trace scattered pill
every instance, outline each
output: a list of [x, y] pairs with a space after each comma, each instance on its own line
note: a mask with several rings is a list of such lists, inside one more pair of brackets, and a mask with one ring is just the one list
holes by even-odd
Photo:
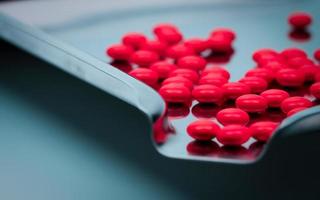
[[159, 59], [159, 55], [152, 51], [142, 50], [138, 50], [132, 54], [130, 59], [132, 63], [139, 65], [141, 67], [148, 67], [155, 62], [157, 62]]
[[192, 39], [188, 39], [184, 41], [184, 45], [188, 47], [193, 49], [196, 53], [200, 54], [201, 53], [207, 49], [207, 44], [206, 40], [199, 38], [190, 38]]
[[291, 110], [287, 113], [287, 117], [291, 116], [297, 113], [306, 109], [308, 108], [306, 107], [297, 107], [299, 108], [295, 108]]
[[216, 117], [219, 122], [223, 125], [228, 125], [232, 124], [245, 125], [249, 122], [249, 115], [244, 111], [240, 109], [236, 108], [227, 108], [218, 112]]
[[229, 81], [224, 77], [218, 74], [211, 73], [204, 76], [199, 79], [199, 83], [198, 83], [199, 85], [208, 84], [214, 85], [219, 87], [223, 85]]
[[268, 103], [268, 106], [272, 108], [277, 108], [281, 106], [282, 101], [290, 97], [289, 93], [283, 90], [277, 89], [270, 89], [261, 93], [260, 95], [266, 99]]
[[268, 105], [268, 104], [267, 100], [263, 97], [259, 95], [251, 94], [247, 94], [241, 96], [236, 99], [236, 106], [241, 109], [247, 112], [264, 112], [266, 109]]
[[130, 59], [130, 57], [134, 52], [132, 48], [128, 46], [121, 44], [117, 44], [109, 47], [106, 52], [109, 56], [115, 60], [125, 60], [125, 61]]
[[312, 84], [310, 87], [310, 92], [315, 98], [320, 99], [320, 82], [319, 82]]
[[234, 31], [232, 29], [226, 28], [218, 28], [214, 29], [211, 33], [210, 36], [213, 37], [221, 35], [227, 38], [232, 41], [236, 39], [236, 35]]
[[243, 83], [250, 87], [252, 93], [260, 93], [268, 88], [268, 84], [265, 79], [259, 78], [261, 77], [251, 76], [247, 76], [249, 77], [245, 77], [239, 80], [239, 82]]
[[156, 53], [162, 57], [165, 56], [167, 45], [164, 43], [160, 41], [156, 40], [149, 40], [147, 41], [141, 45], [140, 51], [141, 50], [145, 50], [152, 51]]
[[173, 71], [172, 71], [169, 76], [170, 77], [176, 76], [180, 76], [188, 79], [194, 83], [196, 83], [198, 81], [199, 77], [197, 73], [193, 70], [187, 69], [177, 69]]
[[278, 123], [273, 122], [269, 121], [260, 121], [262, 122], [257, 122], [252, 124], [250, 127], [251, 133], [252, 133], [252, 137], [259, 141], [264, 142], [266, 142], [270, 137], [273, 133], [276, 128], [277, 128], [278, 124]]
[[233, 100], [237, 98], [242, 95], [251, 93], [251, 91], [250, 87], [243, 83], [237, 82], [231, 82], [224, 84], [222, 87], [224, 94], [227, 99], [231, 99]]
[[215, 52], [228, 52], [232, 50], [232, 40], [230, 38], [223, 35], [214, 35], [216, 36], [211, 36], [207, 41], [208, 48]]
[[180, 84], [170, 83], [171, 84], [166, 84], [162, 86], [159, 90], [159, 93], [163, 98], [166, 102], [177, 103], [183, 103], [187, 102], [191, 100], [191, 94], [190, 90], [186, 87]]
[[209, 67], [203, 70], [201, 74], [201, 76], [205, 76], [209, 74], [215, 74], [220, 75], [224, 77], [225, 77], [228, 81], [230, 77], [230, 73], [224, 68], [219, 66], [213, 66]]
[[215, 103], [219, 104], [223, 99], [223, 90], [220, 88], [216, 86], [206, 84], [208, 85], [202, 85], [196, 86], [193, 88], [192, 95], [194, 99], [201, 103]]
[[283, 58], [287, 59], [295, 57], [307, 57], [307, 54], [305, 53], [306, 52], [298, 48], [287, 48], [283, 50], [280, 54]]
[[131, 47], [134, 49], [139, 49], [147, 40], [147, 38], [141, 33], [128, 33], [124, 35], [122, 39], [123, 44]]
[[273, 75], [272, 71], [269, 70], [265, 68], [254, 68], [256, 69], [252, 69], [248, 71], [247, 72], [245, 75], [247, 77], [258, 77], [263, 79], [268, 82], [271, 82], [273, 79]]
[[195, 55], [195, 53], [193, 49], [182, 44], [179, 44], [172, 46], [167, 49], [166, 54], [169, 58], [176, 59], [178, 59], [186, 56]]
[[320, 61], [320, 47], [318, 50], [317, 48], [314, 52], [314, 57], [319, 63]]
[[216, 137], [218, 141], [224, 145], [229, 146], [239, 146], [243, 144], [248, 141], [251, 136], [251, 132], [250, 129], [244, 126], [238, 125], [228, 125], [224, 127], [219, 131], [217, 132]]
[[276, 74], [276, 79], [278, 83], [282, 86], [289, 87], [296, 87], [301, 86], [303, 85], [305, 80], [305, 76], [303, 72], [299, 70], [295, 69], [287, 68], [289, 69], [283, 69], [279, 70]]
[[300, 97], [296, 96], [294, 97], [290, 97], [284, 100], [281, 104], [281, 108], [284, 113], [288, 113], [290, 111], [295, 108], [303, 107], [307, 107], [307, 108], [312, 106], [314, 104], [311, 101], [303, 97]]
[[155, 72], [149, 69], [145, 68], [138, 68], [134, 69], [128, 74], [135, 78], [145, 83], [150, 86], [153, 86], [158, 80], [158, 74]]
[[291, 14], [290, 14], [288, 18], [288, 22], [292, 27], [300, 29], [303, 29], [309, 26], [312, 22], [312, 17], [309, 13], [303, 12], [295, 12]]
[[187, 134], [188, 132], [189, 136], [197, 140], [203, 141], [207, 141], [210, 140], [215, 137], [220, 128], [216, 123], [210, 120], [204, 119], [200, 119], [188, 125], [187, 130]]
[[205, 59], [199, 56], [195, 56], [196, 55], [192, 56], [186, 56], [179, 59], [177, 64], [179, 68], [183, 68], [195, 70], [196, 71], [201, 70], [205, 68], [207, 63]]
[[189, 89], [191, 90], [193, 87], [193, 82], [188, 79], [181, 76], [173, 76], [175, 77], [170, 77], [166, 79], [162, 82], [162, 85], [164, 85], [172, 83], [183, 85]]
[[176, 65], [169, 63], [165, 61], [160, 61], [153, 63], [150, 67], [150, 69], [156, 72], [159, 76], [159, 78], [167, 78], [171, 72], [175, 70], [177, 67]]

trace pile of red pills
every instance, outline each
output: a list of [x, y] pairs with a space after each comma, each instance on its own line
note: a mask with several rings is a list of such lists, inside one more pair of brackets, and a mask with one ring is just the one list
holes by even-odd
[[[317, 104], [316, 100], [320, 98], [320, 49], [315, 50], [313, 55], [309, 58], [306, 52], [298, 48], [288, 48], [278, 51], [268, 48], [258, 50], [252, 53], [252, 58], [256, 65], [248, 71], [238, 81], [230, 82], [230, 74], [226, 68], [222, 66], [210, 65], [204, 55], [211, 54], [228, 54], [233, 51], [233, 44], [236, 40], [236, 33], [230, 28], [218, 28], [213, 30], [207, 38], [184, 38], [179, 28], [172, 24], [158, 24], [153, 28], [154, 38], [149, 40], [143, 33], [129, 33], [123, 36], [122, 43], [110, 46], [106, 53], [116, 62], [126, 63], [131, 69], [128, 74], [153, 88], [161, 95], [168, 106], [168, 112], [175, 113], [169, 109], [171, 105], [181, 105], [180, 110], [184, 115], [188, 115], [190, 106], [197, 120], [193, 121], [185, 128], [186, 134], [197, 141], [210, 141], [215, 138], [222, 146], [241, 146], [251, 138], [261, 142], [266, 142], [270, 137], [283, 119]], [[297, 12], [289, 15], [288, 22], [294, 29], [306, 29], [312, 22], [312, 17], [307, 13]], [[272, 117], [255, 120], [260, 116], [268, 115], [268, 111], [276, 111], [285, 117], [280, 118]], [[307, 92], [299, 94], [300, 88], [307, 88]], [[210, 106], [217, 108], [210, 114], [205, 114], [210, 111]]]

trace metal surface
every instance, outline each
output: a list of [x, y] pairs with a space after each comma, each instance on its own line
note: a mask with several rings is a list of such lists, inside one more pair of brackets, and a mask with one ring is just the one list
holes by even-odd
[[[109, 60], [105, 55], [105, 47], [113, 43], [117, 43], [122, 34], [129, 31], [140, 31], [151, 37], [150, 27], [159, 22], [169, 21], [178, 25], [187, 37], [196, 36], [205, 37], [213, 27], [227, 26], [236, 30], [238, 38], [235, 47], [235, 54], [227, 66], [232, 75], [232, 80], [236, 80], [242, 76], [244, 72], [253, 66], [250, 56], [255, 49], [269, 47], [280, 50], [286, 47], [295, 46], [301, 47], [310, 53], [317, 47], [320, 36], [318, 32], [319, 20], [319, 2], [315, 0], [306, 2], [294, 1], [270, 1], [266, 2], [254, 1], [228, 2], [212, 1], [189, 2], [175, 1], [155, 1], [139, 2], [133, 5], [131, 1], [113, 2], [107, 5], [98, 0], [94, 6], [92, 1], [89, 6], [83, 1], [72, 8], [74, 12], [66, 12], [68, 7], [62, 1], [54, 2], [43, 2], [39, 4], [29, 2], [3, 5], [0, 11], [16, 20], [1, 15], [1, 36], [30, 52], [56, 65], [64, 70], [137, 107], [154, 120], [161, 114], [164, 108], [162, 100], [156, 93], [137, 81], [108, 65]], [[162, 154], [170, 157], [236, 163], [246, 163], [256, 161], [257, 156], [252, 160], [236, 158], [231, 159], [199, 157], [189, 156], [184, 147], [192, 140], [186, 136], [179, 137], [184, 134], [186, 124], [195, 117], [191, 116], [189, 120], [179, 121], [172, 121], [178, 135], [166, 144], [158, 148]], [[314, 14], [315, 22], [311, 29], [312, 37], [310, 42], [302, 43], [293, 42], [287, 38], [289, 30], [286, 23], [286, 16], [294, 10], [304, 10]], [[319, 107], [314, 107], [289, 119], [279, 128], [273, 141], [290, 135], [286, 129], [301, 119], [319, 113]], [[33, 10], [41, 8], [41, 12], [32, 12]]]

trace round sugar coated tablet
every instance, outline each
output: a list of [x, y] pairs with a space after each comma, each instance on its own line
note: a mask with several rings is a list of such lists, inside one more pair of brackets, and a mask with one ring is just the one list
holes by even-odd
[[252, 135], [252, 137], [259, 141], [266, 142], [270, 137], [273, 133], [276, 128], [277, 128], [278, 124], [279, 123], [268, 121], [262, 121], [260, 122], [256, 122], [251, 125], [250, 128]]
[[177, 64], [179, 68], [183, 68], [195, 70], [196, 71], [204, 69], [207, 63], [205, 59], [199, 56], [186, 56], [179, 59]]
[[275, 58], [278, 54], [275, 50], [266, 48], [264, 49], [260, 49], [254, 52], [252, 56], [253, 60], [257, 62], [259, 62], [261, 58], [265, 56], [269, 56], [269, 58]]
[[168, 46], [164, 43], [160, 41], [156, 40], [149, 40], [147, 41], [141, 45], [140, 51], [141, 50], [145, 50], [152, 51], [156, 53], [162, 57], [165, 56], [166, 51], [167, 47]]
[[134, 52], [134, 51], [131, 47], [121, 44], [116, 44], [109, 47], [106, 52], [109, 56], [115, 60], [129, 60], [131, 56]]
[[307, 107], [307, 108], [312, 106], [314, 104], [311, 101], [303, 97], [295, 96], [297, 97], [290, 97], [284, 100], [281, 104], [281, 108], [284, 113], [288, 113], [290, 111], [295, 108], [302, 107]]
[[303, 12], [294, 12], [290, 14], [288, 18], [288, 23], [295, 28], [302, 29], [303, 29], [309, 26], [312, 22], [312, 17], [309, 13]]
[[227, 83], [222, 86], [223, 92], [224, 92], [224, 96], [228, 99], [232, 99], [232, 100], [237, 98], [242, 95], [251, 93], [251, 91], [250, 87], [243, 83], [237, 82], [229, 82], [231, 83]]
[[283, 101], [289, 97], [290, 96], [289, 93], [283, 90], [277, 89], [270, 89], [261, 93], [260, 95], [266, 99], [268, 103], [268, 106], [273, 108], [277, 108], [281, 106], [282, 101]]
[[159, 89], [159, 93], [163, 98], [166, 102], [175, 103], [182, 103], [189, 102], [191, 99], [191, 93], [189, 89], [183, 85], [179, 84], [172, 83], [164, 85]]
[[223, 35], [214, 35], [216, 36], [211, 36], [207, 41], [208, 48], [215, 52], [228, 52], [232, 50], [232, 40], [229, 38]]
[[173, 45], [179, 43], [183, 38], [182, 34], [179, 31], [171, 29], [166, 28], [162, 28], [164, 29], [159, 30], [156, 34], [157, 37], [160, 41], [165, 43], [169, 45]]
[[260, 93], [267, 89], [268, 85], [268, 83], [264, 79], [257, 77], [253, 76], [249, 76], [241, 79], [238, 81], [240, 82], [247, 85], [251, 88], [251, 92], [254, 93]]
[[305, 80], [305, 76], [303, 72], [300, 70], [288, 68], [289, 69], [283, 69], [279, 70], [276, 74], [276, 79], [278, 83], [282, 86], [289, 87], [296, 87], [301, 86], [303, 85]]
[[172, 83], [179, 84], [184, 86], [191, 90], [193, 87], [193, 85], [192, 81], [191, 81], [188, 79], [181, 76], [177, 76], [173, 77], [170, 77], [166, 79], [162, 82], [162, 85], [164, 85]]
[[167, 78], [171, 72], [175, 70], [177, 67], [176, 65], [169, 63], [165, 61], [160, 61], [153, 63], [150, 67], [150, 69], [154, 71], [158, 74], [160, 78]]
[[205, 75], [207, 76], [202, 76], [199, 80], [199, 85], [208, 84], [214, 85], [219, 87], [223, 85], [229, 81], [224, 77], [220, 75], [212, 73], [210, 74]]
[[124, 44], [133, 48], [134, 49], [139, 49], [147, 40], [146, 36], [145, 36], [141, 33], [137, 33], [131, 32], [133, 33], [128, 33], [123, 36], [122, 39], [123, 44]]
[[215, 137], [220, 128], [216, 123], [210, 120], [204, 119], [200, 119], [188, 125], [187, 130], [188, 135], [197, 140], [206, 141], [210, 140]]
[[129, 75], [145, 83], [150, 86], [152, 86], [158, 81], [158, 77], [159, 78], [157, 73], [149, 69], [145, 68], [135, 68], [137, 69], [133, 69], [130, 73], [129, 71]]
[[193, 49], [197, 54], [201, 53], [207, 49], [207, 44], [206, 40], [199, 38], [190, 38], [192, 39], [188, 39], [184, 41], [184, 45], [188, 47]]
[[248, 71], [247, 72], [245, 75], [247, 77], [258, 77], [263, 79], [268, 82], [271, 82], [273, 79], [273, 73], [272, 71], [265, 68], [254, 68], [256, 69], [252, 69]]
[[159, 55], [152, 51], [142, 50], [138, 50], [132, 54], [130, 59], [132, 63], [139, 65], [141, 67], [148, 67], [155, 62], [157, 62], [159, 59]]
[[241, 96], [236, 99], [236, 106], [241, 109], [247, 112], [262, 112], [266, 110], [268, 105], [268, 104], [267, 100], [263, 97], [259, 95], [251, 94], [247, 94]]
[[199, 77], [198, 78], [198, 74], [193, 70], [187, 69], [177, 69], [173, 71], [172, 71], [169, 76], [169, 77], [180, 76], [188, 79], [194, 83], [196, 83], [197, 82]]
[[212, 37], [221, 35], [227, 38], [232, 41], [236, 39], [236, 35], [234, 31], [232, 29], [226, 28], [218, 28], [214, 29], [211, 33], [210, 36], [212, 36]]
[[220, 75], [224, 77], [225, 77], [228, 81], [230, 77], [230, 73], [224, 68], [219, 66], [211, 66], [213, 67], [209, 67], [203, 70], [201, 74], [201, 76], [205, 76], [209, 74], [213, 74]]
[[223, 90], [220, 88], [216, 86], [212, 85], [198, 85], [200, 86], [196, 86], [193, 88], [192, 95], [194, 99], [201, 103], [220, 103], [223, 99]]
[[307, 55], [305, 51], [301, 49], [297, 48], [287, 48], [283, 50], [280, 54], [283, 58], [287, 59], [295, 57], [307, 57]]
[[166, 52], [166, 55], [170, 58], [174, 59], [178, 59], [186, 56], [195, 55], [195, 53], [193, 49], [182, 44], [176, 44], [178, 45], [174, 45], [168, 48]]

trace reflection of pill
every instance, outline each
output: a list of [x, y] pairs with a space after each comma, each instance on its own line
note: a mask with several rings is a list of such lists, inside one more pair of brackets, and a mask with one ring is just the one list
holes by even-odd
[[205, 141], [210, 140], [214, 137], [215, 137], [220, 128], [216, 123], [210, 120], [204, 119], [200, 119], [188, 125], [187, 129], [187, 133], [193, 138], [197, 140], [203, 140]]
[[223, 90], [220, 88], [216, 86], [212, 85], [198, 85], [200, 86], [196, 86], [193, 88], [192, 95], [194, 99], [201, 103], [215, 103], [220, 104], [223, 99]]
[[311, 101], [303, 97], [299, 97], [297, 96], [295, 97], [290, 97], [284, 100], [281, 104], [281, 108], [284, 113], [288, 113], [290, 111], [295, 108], [302, 107], [310, 107], [314, 104]]
[[236, 106], [241, 109], [247, 112], [262, 112], [266, 110], [268, 103], [267, 105], [267, 100], [263, 97], [258, 95], [252, 94], [247, 94], [241, 96], [236, 99]]
[[229, 146], [239, 146], [248, 141], [251, 136], [251, 132], [250, 129], [244, 126], [240, 125], [228, 125], [224, 127], [217, 133], [216, 137], [218, 141], [224, 145]]
[[159, 89], [159, 93], [163, 98], [166, 102], [177, 103], [184, 103], [190, 101], [191, 101], [191, 93], [189, 89], [183, 85], [179, 84], [172, 83], [164, 85]]
[[130, 74], [129, 75], [147, 84], [148, 85], [153, 86], [158, 80], [158, 74], [155, 72], [149, 69], [145, 68], [137, 68], [128, 73]]
[[224, 125], [236, 124], [241, 125], [246, 125], [249, 121], [249, 115], [244, 111], [240, 109], [236, 108], [227, 108], [218, 112], [216, 117], [219, 122]]
[[116, 44], [109, 47], [106, 52], [109, 56], [115, 60], [129, 60], [130, 58], [130, 57], [134, 51], [133, 50], [131, 47], [121, 44]]
[[269, 107], [280, 107], [283, 100], [284, 100], [290, 96], [286, 91], [278, 89], [270, 89], [261, 93], [260, 95], [266, 99]]
[[260, 141], [264, 142], [268, 140], [273, 133], [276, 128], [277, 128], [278, 124], [278, 123], [273, 122], [269, 121], [260, 121], [262, 122], [257, 122], [252, 124], [250, 127], [251, 133], [252, 133], [252, 137], [259, 141]]

